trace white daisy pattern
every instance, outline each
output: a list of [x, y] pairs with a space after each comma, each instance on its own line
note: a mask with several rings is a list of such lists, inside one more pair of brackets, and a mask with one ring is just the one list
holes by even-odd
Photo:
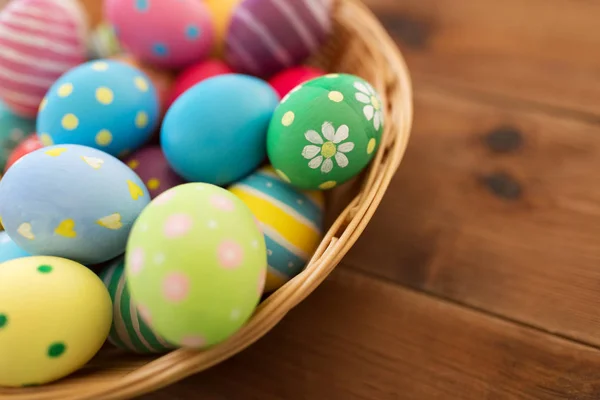
[[380, 128], [383, 124], [384, 116], [382, 110], [382, 104], [375, 90], [369, 83], [356, 81], [354, 84], [354, 88], [360, 91], [355, 94], [355, 99], [364, 104], [363, 112], [368, 121], [373, 121], [375, 130], [379, 131]]
[[345, 153], [351, 152], [355, 146], [353, 142], [347, 141], [349, 134], [349, 129], [347, 125], [342, 125], [336, 130], [331, 122], [324, 122], [321, 129], [322, 136], [314, 130], [310, 130], [305, 133], [305, 138], [312, 144], [305, 146], [302, 152], [302, 156], [309, 161], [308, 166], [313, 169], [321, 168], [321, 172], [326, 174], [332, 171], [334, 167], [334, 163], [332, 159], [334, 159], [340, 168], [348, 167], [349, 161]]

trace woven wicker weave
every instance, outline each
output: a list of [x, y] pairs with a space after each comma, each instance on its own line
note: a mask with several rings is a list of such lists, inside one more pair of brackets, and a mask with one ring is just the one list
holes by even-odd
[[246, 348], [266, 334], [293, 308], [307, 297], [330, 273], [360, 236], [379, 204], [402, 158], [408, 142], [412, 121], [412, 90], [408, 70], [393, 41], [370, 11], [357, 0], [337, 0], [334, 12], [335, 32], [331, 40], [311, 63], [326, 70], [356, 74], [372, 82], [382, 96], [386, 107], [386, 125], [382, 144], [375, 159], [356, 185], [358, 193], [334, 222], [305, 270], [263, 302], [247, 325], [226, 342], [204, 351], [177, 350], [156, 359], [130, 357], [108, 347], [103, 348], [100, 355], [81, 371], [70, 377], [50, 385], [20, 389], [0, 389], [0, 399], [22, 400], [127, 399], [151, 392], [216, 365]]

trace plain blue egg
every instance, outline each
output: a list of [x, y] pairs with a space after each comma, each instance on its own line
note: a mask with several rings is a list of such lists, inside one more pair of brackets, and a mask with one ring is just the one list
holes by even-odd
[[55, 82], [48, 92], [40, 107], [37, 122], [37, 132], [44, 145], [61, 144], [77, 144], [96, 148], [115, 156], [123, 156], [137, 149], [147, 142], [157, 126], [159, 117], [159, 104], [156, 90], [148, 76], [138, 69], [121, 62], [109, 60], [99, 60], [88, 62], [72, 69]]
[[96, 149], [77, 145], [59, 145], [40, 149], [25, 156], [12, 166], [0, 182], [0, 217], [8, 235], [23, 250], [33, 255], [57, 256], [77, 261], [85, 265], [101, 263], [124, 253], [131, 226], [148, 203], [150, 199], [147, 189], [137, 175], [127, 166], [116, 158]]
[[239, 74], [228, 74], [208, 79], [192, 87], [176, 100], [166, 114], [161, 131], [161, 143], [167, 161], [178, 174], [189, 181], [202, 182], [223, 186], [235, 181], [247, 175], [257, 168], [266, 157], [266, 135], [272, 115], [279, 102], [278, 96], [268, 83], [258, 78]]
[[16, 245], [6, 232], [2, 231], [0, 234], [0, 263], [11, 260], [21, 258], [28, 257], [31, 255], [26, 252]]
[[10, 155], [16, 146], [23, 141], [26, 137], [35, 132], [35, 119], [21, 117], [15, 114], [0, 101], [0, 174], [1, 174]]

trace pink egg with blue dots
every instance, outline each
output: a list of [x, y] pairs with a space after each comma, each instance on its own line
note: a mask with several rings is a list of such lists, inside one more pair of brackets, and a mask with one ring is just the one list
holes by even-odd
[[85, 63], [71, 70], [54, 83], [41, 104], [37, 120], [37, 134], [44, 145], [76, 144], [96, 148], [114, 156], [120, 157], [130, 153], [141, 147], [149, 140], [159, 121], [159, 103], [156, 89], [147, 75], [140, 70], [124, 63], [111, 60], [98, 60]]
[[214, 37], [214, 27], [207, 7], [199, 0], [106, 0], [104, 5], [105, 15], [114, 28], [120, 42], [129, 52], [139, 59], [159, 67], [179, 69], [185, 67], [206, 58], [209, 54], [212, 48]]

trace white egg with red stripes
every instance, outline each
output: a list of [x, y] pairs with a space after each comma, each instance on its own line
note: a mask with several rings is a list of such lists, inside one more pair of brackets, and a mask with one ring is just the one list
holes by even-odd
[[265, 288], [265, 293], [273, 292], [302, 271], [320, 243], [323, 232], [323, 219], [324, 197], [321, 191], [301, 191], [280, 179], [271, 166], [267, 166], [260, 169], [251, 175], [231, 186], [229, 190], [242, 200], [250, 209], [259, 222], [263, 231], [267, 247], [268, 272]]
[[28, 117], [34, 117], [45, 94], [50, 87], [63, 73], [85, 61], [87, 50], [86, 44], [88, 27], [86, 14], [76, 0], [12, 0], [0, 13], [0, 98], [16, 114]]

